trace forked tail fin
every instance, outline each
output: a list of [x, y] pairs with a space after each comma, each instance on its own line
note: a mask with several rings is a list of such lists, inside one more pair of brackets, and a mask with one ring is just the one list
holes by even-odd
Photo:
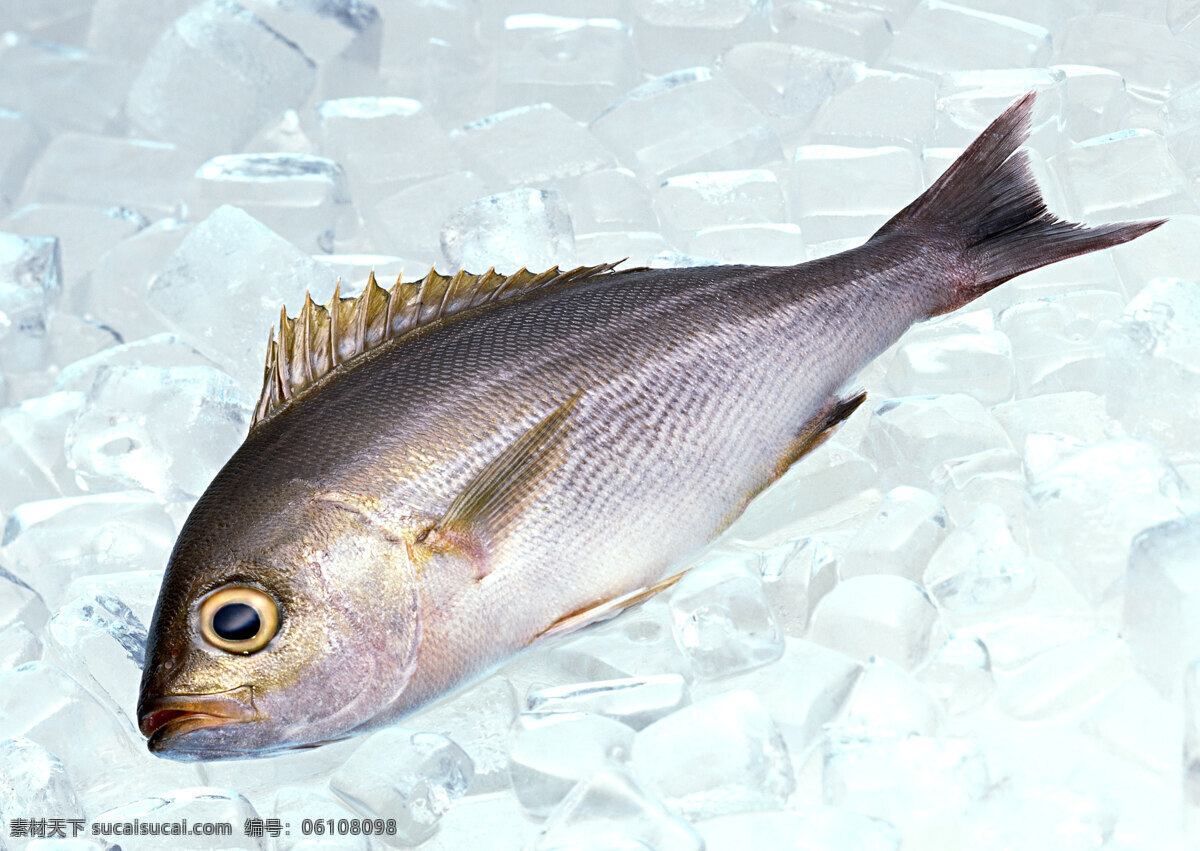
[[1061, 260], [1124, 243], [1163, 225], [1165, 219], [1090, 227], [1061, 220], [1049, 212], [1034, 179], [1026, 152], [1016, 150], [1028, 138], [1035, 95], [1032, 91], [1013, 104], [981, 134], [931, 187], [881, 227], [871, 239], [903, 232], [948, 244], [962, 256], [964, 274], [955, 274], [945, 302], [933, 311], [933, 315], [952, 311], [1017, 275]]

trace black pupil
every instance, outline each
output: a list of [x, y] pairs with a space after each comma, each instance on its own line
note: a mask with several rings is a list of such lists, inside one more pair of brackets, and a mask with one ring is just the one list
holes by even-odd
[[229, 603], [220, 607], [214, 615], [212, 626], [217, 635], [226, 640], [233, 641], [239, 641], [253, 638], [259, 631], [261, 624], [259, 614], [252, 606], [242, 603]]

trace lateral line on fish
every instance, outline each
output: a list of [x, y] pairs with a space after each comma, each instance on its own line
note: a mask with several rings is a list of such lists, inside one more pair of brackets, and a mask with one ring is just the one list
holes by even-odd
[[319, 383], [323, 378], [381, 345], [478, 306], [499, 304], [553, 284], [577, 283], [613, 272], [620, 261], [562, 271], [557, 266], [536, 274], [524, 268], [511, 275], [499, 275], [493, 268], [479, 275], [461, 271], [449, 278], [431, 269], [421, 280], [406, 283], [398, 279], [390, 290], [380, 288], [372, 270], [363, 293], [356, 297], [340, 297], [340, 283], [327, 305], [316, 304], [307, 293], [301, 310], [294, 318], [287, 316], [286, 307], [281, 309], [278, 337], [273, 326], [268, 343], [263, 385], [251, 424], [252, 430]]

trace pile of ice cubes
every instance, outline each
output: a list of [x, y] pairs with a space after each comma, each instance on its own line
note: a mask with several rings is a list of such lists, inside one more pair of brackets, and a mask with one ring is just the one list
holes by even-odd
[[[1200, 836], [1200, 88], [1200, 0], [241, 0], [0, 0], [0, 773], [0, 847], [54, 849], [183, 847], [161, 838], [92, 836], [91, 825], [131, 820], [229, 821], [233, 836], [196, 839], [192, 847], [330, 848], [330, 836], [303, 835], [302, 820], [395, 819], [394, 837], [340, 836], [335, 847], [744, 849], [1184, 849]], [[260, 378], [267, 332], [281, 305], [357, 290], [367, 276], [581, 264], [628, 258], [627, 264], [796, 263], [856, 245], [921, 190], [1004, 107], [1030, 88], [1040, 91], [1030, 148], [1042, 188], [1060, 215], [1093, 222], [1169, 215], [1171, 223], [1130, 245], [1026, 274], [959, 312], [915, 328], [861, 376], [870, 400], [836, 435], [761, 496], [674, 590], [607, 625], [532, 651], [476, 685], [372, 737], [259, 761], [181, 765], [149, 756], [132, 717], [147, 625], [170, 546], [192, 503], [244, 435]], [[42, 839], [48, 820], [85, 819], [77, 840]]]

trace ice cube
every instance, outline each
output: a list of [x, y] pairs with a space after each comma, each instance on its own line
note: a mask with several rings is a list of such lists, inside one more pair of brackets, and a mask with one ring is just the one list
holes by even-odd
[[796, 149], [792, 163], [790, 193], [793, 213], [810, 245], [837, 239], [864, 239], [921, 192], [923, 182], [919, 157], [913, 150], [893, 146], [870, 148], [823, 145], [801, 145]]
[[1110, 845], [1107, 840], [1113, 836], [1118, 818], [1115, 802], [1091, 789], [1081, 790], [1031, 781], [1003, 782], [971, 812], [971, 847], [986, 851], [1034, 847], [1047, 844], [1063, 851], [1078, 851]]
[[526, 710], [536, 714], [578, 712], [601, 715], [618, 721], [635, 730], [639, 730], [689, 704], [692, 700], [686, 682], [680, 674], [661, 675], [600, 681], [542, 688], [532, 692], [526, 697]]
[[1073, 208], [1080, 217], [1087, 219], [1110, 218], [1118, 215], [1129, 219], [1168, 214], [1200, 214], [1200, 204], [1190, 190], [1188, 180], [1171, 156], [1165, 138], [1149, 130], [1131, 129], [1084, 141], [1062, 155], [1069, 174], [1074, 195]]
[[84, 403], [84, 393], [76, 391], [62, 391], [26, 400], [21, 404], [0, 410], [0, 462], [5, 470], [6, 486], [0, 494], [0, 512], [7, 513], [21, 503], [76, 493], [72, 475], [66, 466], [63, 449], [66, 432]]
[[1074, 641], [1096, 635], [1103, 627], [1094, 616], [1073, 612], [1050, 612], [1048, 613], [1018, 614], [978, 624], [975, 628], [988, 650], [988, 654], [998, 671], [1009, 673], [1021, 669], [1046, 652]]
[[99, 53], [121, 59], [133, 68], [140, 66], [150, 49], [168, 27], [193, 4], [188, 0], [164, 0], [149, 7], [143, 7], [138, 0], [95, 0], [86, 41], [87, 46]]
[[939, 705], [922, 684], [910, 674], [889, 660], [873, 657], [856, 679], [843, 713], [836, 726], [840, 733], [868, 737], [907, 736], [911, 735], [932, 736], [937, 734], [941, 722]]
[[938, 0], [927, 0], [920, 4], [897, 34], [885, 59], [889, 64], [919, 72], [943, 72], [967, 69], [1019, 68], [1044, 66], [1052, 57], [1052, 35], [1044, 28], [1028, 22], [967, 8]]
[[948, 146], [965, 147], [990, 124], [992, 119], [1020, 97], [1032, 90], [1038, 91], [1031, 119], [1030, 146], [1046, 153], [1058, 151], [1064, 145], [1063, 114], [1067, 108], [1067, 74], [1061, 69], [1032, 67], [981, 71], [955, 71], [944, 76], [938, 87], [938, 142]]
[[653, 600], [608, 624], [589, 630], [581, 636], [551, 649], [548, 661], [552, 671], [573, 683], [670, 673], [687, 673], [687, 664], [673, 636], [671, 616], [664, 601]]
[[920, 736], [865, 738], [852, 735], [836, 735], [829, 742], [824, 767], [824, 803], [894, 824], [908, 836], [926, 833], [940, 825], [938, 820], [966, 812], [972, 803], [981, 800], [991, 788], [987, 763], [978, 746], [972, 740], [959, 738], [935, 738]]
[[18, 112], [0, 108], [0, 214], [7, 213], [15, 204], [30, 167], [42, 150], [42, 146], [36, 126], [28, 117]]
[[63, 289], [69, 291], [96, 267], [100, 257], [120, 240], [135, 234], [148, 225], [148, 220], [135, 210], [121, 207], [100, 207], [61, 203], [39, 203], [22, 206], [0, 221], [0, 230], [29, 237], [41, 237], [52, 233], [59, 242], [62, 259], [61, 278]]
[[151, 491], [163, 502], [196, 499], [244, 437], [253, 401], [226, 373], [208, 366], [151, 367], [147, 366], [113, 366], [100, 370], [89, 398], [66, 433], [67, 460], [82, 486], [93, 491], [139, 486]]
[[655, 206], [667, 232], [678, 238], [684, 238], [702, 229], [729, 225], [785, 222], [787, 217], [786, 202], [777, 178], [771, 170], [722, 171], [680, 175], [666, 179], [658, 188], [655, 198]]
[[949, 394], [935, 397], [909, 397], [884, 401], [876, 406], [864, 443], [871, 457], [897, 481], [919, 486], [927, 485], [934, 468], [942, 461], [994, 449], [1013, 449], [1011, 442], [1002, 427], [979, 401], [965, 394]]
[[703, 821], [696, 826], [706, 844], [707, 851], [740, 851], [747, 848], [769, 848], [781, 851], [826, 851], [830, 849], [854, 848], [858, 851], [900, 851], [902, 837], [898, 830], [886, 822], [832, 807], [820, 806], [805, 806], [802, 810], [727, 815]]
[[1132, 540], [1126, 577], [1121, 635], [1130, 646], [1135, 664], [1163, 694], [1178, 699], [1181, 694], [1184, 668], [1195, 656], [1200, 643], [1200, 564], [1200, 515], [1193, 514], [1145, 529]]
[[[169, 830], [182, 828], [185, 824], [190, 830], [198, 830], [205, 848], [221, 849], [267, 848], [263, 837], [255, 837], [244, 829], [249, 821], [260, 817], [250, 801], [237, 792], [220, 788], [198, 786], [178, 789], [132, 801], [98, 814], [91, 821], [96, 836], [120, 837], [121, 846], [133, 849], [177, 848], [188, 843]], [[134, 843], [127, 839], [130, 823], [151, 828], [161, 825], [166, 835], [140, 835]]]
[[466, 753], [451, 741], [440, 735], [397, 728], [391, 728], [372, 734], [330, 778], [330, 789], [355, 810], [368, 818], [396, 819], [397, 825], [396, 841], [406, 844], [417, 845], [435, 832], [440, 818], [469, 787], [473, 777], [473, 765]]
[[146, 305], [146, 292], [155, 272], [162, 268], [193, 226], [174, 219], [163, 219], [117, 243], [99, 257], [91, 274], [79, 281], [64, 294], [64, 306], [80, 316], [99, 322], [119, 333], [124, 340], [136, 340], [166, 331], [166, 324]]
[[813, 3], [808, 0], [780, 0], [772, 5], [771, 14], [772, 25], [779, 39], [870, 62], [877, 59], [892, 42], [892, 29], [887, 16], [874, 9], [856, 7], [846, 4]]
[[[192, 229], [159, 275], [151, 283], [147, 300], [182, 339], [222, 366], [248, 393], [257, 393], [261, 383], [265, 333], [277, 319], [281, 303], [298, 313], [305, 290], [311, 291], [315, 300], [324, 301], [332, 294], [336, 275], [238, 208], [223, 205]], [[236, 244], [237, 252], [228, 250]]]
[[1109, 412], [1119, 418], [1130, 434], [1149, 439], [1165, 449], [1178, 461], [1200, 461], [1200, 434], [1195, 429], [1200, 417], [1200, 295], [1200, 282], [1161, 278], [1152, 281], [1129, 303], [1123, 317], [1106, 341], [1111, 384], [1108, 395]]
[[518, 13], [506, 16], [496, 38], [498, 58], [497, 78], [499, 103], [507, 108], [550, 100], [575, 120], [589, 120], [639, 81], [633, 53], [633, 39], [628, 25], [615, 17], [602, 17], [592, 4], [586, 11], [587, 17], [562, 17], [561, 4], [554, 4], [556, 14], [536, 13], [523, 4]]
[[875, 574], [892, 574], [916, 581], [920, 579], [932, 554], [945, 537], [949, 522], [945, 508], [937, 497], [927, 491], [907, 486], [900, 486], [888, 492], [883, 501], [861, 526], [839, 561], [839, 575], [843, 578]]
[[1004, 678], [997, 695], [997, 704], [1012, 717], [1029, 721], [1044, 720], [1070, 712], [1093, 701], [1126, 680], [1132, 672], [1129, 647], [1113, 633], [1102, 632], [1059, 646], [1040, 655], [1013, 676]]
[[964, 525], [972, 512], [982, 504], [992, 503], [1003, 511], [1017, 541], [1023, 542], [1027, 539], [1026, 483], [1021, 456], [1011, 450], [998, 448], [948, 460], [938, 465], [930, 476], [935, 493], [945, 502], [952, 521], [957, 525]]
[[597, 232], [612, 232], [617, 235], [641, 231], [653, 232], [659, 229], [659, 220], [652, 207], [650, 194], [631, 170], [620, 168], [598, 169], [582, 175], [574, 185], [565, 189], [573, 223], [578, 234], [593, 234]]
[[633, 11], [636, 17], [632, 22], [633, 37], [639, 65], [648, 72], [658, 74], [689, 66], [711, 64], [714, 57], [730, 44], [765, 40], [770, 37], [769, 12], [770, 4], [761, 0], [721, 0], [699, 4], [683, 4], [670, 0], [634, 0]]
[[487, 193], [486, 183], [473, 172], [454, 172], [438, 178], [412, 185], [384, 199], [364, 213], [376, 248], [419, 261], [426, 269], [441, 261], [441, 227], [448, 217]]
[[606, 769], [622, 767], [628, 762], [634, 739], [634, 731], [623, 723], [606, 717], [580, 712], [547, 711], [521, 713], [513, 723], [509, 745], [509, 773], [514, 791], [522, 807], [531, 815], [544, 818], [569, 794], [576, 783]]
[[61, 290], [61, 272], [59, 242], [55, 237], [23, 237], [14, 233], [0, 233], [0, 368], [7, 372], [43, 370], [48, 353], [47, 326], [51, 309]]
[[1028, 555], [1014, 538], [1008, 515], [997, 505], [983, 502], [970, 516], [966, 523], [951, 532], [932, 557], [924, 574], [924, 585], [942, 608], [957, 614], [969, 614], [1015, 606], [1032, 596], [1036, 579], [1033, 565]]
[[327, 158], [301, 153], [268, 153], [217, 156], [205, 163], [196, 171], [191, 203], [197, 216], [206, 216], [223, 204], [235, 205], [303, 250], [333, 252], [335, 241], [351, 237], [356, 225], [350, 205], [349, 189], [341, 166]]
[[50, 615], [40, 594], [25, 582], [0, 565], [0, 627], [24, 626], [33, 629], [40, 629]]
[[776, 724], [752, 692], [737, 691], [695, 703], [645, 728], [633, 739], [633, 776], [671, 807], [693, 820], [734, 812], [781, 808], [796, 785], [786, 746]]
[[15, 668], [28, 662], [39, 660], [43, 654], [43, 646], [39, 638], [22, 623], [13, 623], [6, 627], [0, 628], [0, 670], [7, 670]]
[[302, 105], [315, 85], [315, 65], [299, 48], [249, 11], [230, 0], [208, 0], [184, 13], [156, 42], [129, 91], [126, 111], [132, 124], [140, 131], [207, 155], [236, 152], [275, 114]]
[[475, 768], [469, 792], [473, 796], [504, 790], [509, 786], [507, 744], [510, 728], [518, 710], [518, 699], [512, 684], [503, 677], [495, 676], [486, 679], [477, 685], [439, 701], [406, 719], [405, 724], [410, 728], [439, 734], [451, 740], [467, 754]]
[[462, 170], [462, 159], [450, 144], [447, 135], [420, 102], [408, 97], [346, 97], [322, 102], [316, 108], [319, 125], [318, 137], [322, 153], [334, 159], [345, 170], [356, 206], [363, 210], [412, 184]]
[[1120, 73], [1131, 93], [1159, 101], [1170, 91], [1176, 90], [1195, 80], [1195, 53], [1186, 40], [1173, 38], [1161, 13], [1152, 20], [1116, 14], [1076, 15], [1071, 18], [1057, 46], [1057, 61], [1066, 64], [1098, 66]]
[[[357, 814], [325, 792], [302, 786], [284, 786], [275, 792], [268, 807], [263, 809], [263, 813], [270, 818], [277, 818], [286, 825], [285, 832], [276, 841], [276, 847], [284, 851], [327, 848], [335, 835], [338, 848], [344, 848], [348, 851], [369, 851], [375, 824], [371, 825], [371, 835], [334, 833], [326, 828], [328, 824], [358, 818]], [[386, 822], [384, 822], [382, 837], [386, 837]]]
[[[58, 757], [35, 742], [23, 737], [0, 739], [0, 829], [13, 848], [25, 847], [18, 837], [22, 835], [12, 820], [34, 818], [81, 819], [84, 813], [76, 798], [70, 779]], [[72, 829], [69, 823], [64, 825], [64, 832], [70, 837]]]
[[[1115, 754], [1150, 769], [1161, 776], [1172, 776], [1178, 769], [1180, 750], [1180, 730], [1185, 723], [1184, 706], [1187, 700], [1187, 683], [1183, 682], [1180, 691], [1184, 696], [1184, 701], [1172, 701], [1166, 698], [1143, 677], [1131, 677], [1101, 698], [1087, 713], [1082, 729]], [[1185, 673], [1179, 678], [1184, 681], [1189, 675]]]
[[94, 692], [107, 697], [113, 706], [123, 711], [131, 727], [137, 725], [136, 704], [138, 689], [145, 660], [146, 626], [123, 601], [113, 594], [101, 593], [77, 598], [57, 611], [47, 627], [55, 650], [76, 679], [91, 686]]
[[603, 770], [580, 782], [550, 815], [532, 847], [536, 851], [546, 851], [608, 847], [637, 847], [668, 851], [703, 851], [705, 844], [692, 826], [669, 810], [624, 773]]
[[763, 588], [776, 621], [786, 635], [802, 636], [807, 628], [811, 614], [822, 597], [832, 589], [838, 580], [838, 564], [832, 548], [820, 537], [811, 536], [788, 542], [759, 553], [759, 571], [763, 579]]
[[1200, 663], [1192, 660], [1185, 671], [1184, 694], [1184, 721], [1185, 725], [1183, 758], [1185, 797], [1186, 802], [1193, 809], [1192, 820], [1195, 820], [1194, 808], [1200, 807]]
[[0, 554], [16, 576], [27, 582], [54, 608], [62, 604], [64, 589], [70, 579], [81, 575], [160, 566], [165, 563], [176, 536], [175, 524], [152, 495], [144, 491], [126, 491], [90, 496], [35, 501], [19, 505], [8, 518], [0, 548]]
[[621, 261], [627, 269], [637, 268], [648, 265], [652, 259], [668, 248], [666, 241], [658, 233], [648, 232], [602, 232], [590, 234], [577, 234], [575, 240], [577, 262], [582, 265], [594, 265], [613, 262], [613, 258], [625, 258]]
[[822, 104], [836, 92], [851, 84], [861, 70], [861, 66], [846, 56], [803, 46], [770, 42], [744, 42], [736, 44], [721, 54], [718, 65], [721, 73], [733, 83], [741, 93], [765, 114], [784, 143], [801, 134]]
[[726, 556], [703, 563], [689, 572], [672, 590], [670, 601], [676, 639], [695, 676], [703, 678], [720, 677], [769, 663], [782, 655], [784, 648], [783, 635], [768, 606], [760, 577], [741, 560]]
[[101, 372], [107, 369], [126, 367], [155, 366], [164, 368], [175, 367], [212, 366], [212, 362], [174, 334], [163, 333], [108, 348], [64, 366], [60, 372], [56, 381], [59, 390], [82, 393], [90, 390]]
[[537, 835], [538, 825], [525, 814], [513, 795], [485, 795], [468, 797], [461, 800], [441, 819], [438, 833], [423, 846], [431, 851], [456, 851], [467, 848], [488, 848], [499, 842], [509, 843], [514, 848], [528, 848]]
[[19, 32], [9, 31], [0, 35], [0, 107], [24, 113], [55, 130], [74, 129], [103, 133], [114, 127], [136, 66], [77, 47], [43, 40]]
[[888, 367], [886, 378], [886, 390], [894, 396], [932, 395], [962, 390], [990, 406], [1012, 398], [1015, 383], [1012, 347], [1006, 335], [997, 329], [980, 333], [951, 333], [933, 338], [917, 339], [902, 345]]
[[451, 139], [477, 167], [481, 174], [492, 175], [504, 185], [516, 187], [540, 186], [560, 180], [615, 166], [612, 155], [586, 128], [552, 104], [543, 103], [515, 108], [480, 119], [451, 134]]
[[764, 225], [738, 225], [703, 229], [685, 244], [687, 251], [696, 255], [711, 257], [723, 263], [786, 266], [804, 262], [805, 256], [805, 247], [800, 228], [792, 224], [768, 224]]
[[178, 214], [181, 207], [185, 183], [195, 166], [194, 158], [168, 143], [136, 139], [124, 139], [76, 132], [58, 134], [47, 146], [26, 179], [21, 196], [23, 203], [46, 202], [68, 202], [101, 206], [127, 206], [153, 217]]
[[1159, 448], [1130, 438], [1117, 438], [1094, 445], [1045, 469], [1031, 474], [1028, 490], [1032, 503], [1030, 516], [1033, 553], [1056, 563], [1088, 600], [1098, 604], [1116, 594], [1127, 564], [1131, 540], [1142, 529], [1186, 514], [1189, 504], [1185, 485]]
[[495, 266], [499, 271], [511, 273], [523, 267], [540, 270], [556, 266], [570, 268], [575, 262], [574, 234], [568, 208], [558, 191], [524, 188], [488, 196], [465, 206], [450, 215], [443, 223], [441, 233], [442, 252], [452, 267], [478, 273]]
[[992, 672], [990, 655], [986, 646], [975, 634], [962, 630], [956, 630], [946, 640], [930, 660], [917, 672], [916, 677], [934, 697], [938, 699], [946, 713], [953, 716], [972, 711], [988, 701], [997, 688]]
[[678, 174], [755, 166], [777, 160], [782, 156], [778, 139], [762, 114], [727, 82], [703, 67], [681, 70], [642, 84], [620, 98], [591, 123], [592, 132], [617, 154], [622, 163], [652, 181]]
[[913, 582], [895, 575], [857, 576], [843, 581], [822, 599], [812, 616], [808, 639], [865, 661], [875, 655], [892, 660], [908, 671], [914, 670], [926, 661], [939, 644], [939, 626], [937, 609], [924, 590]]
[[1097, 442], [1119, 435], [1121, 426], [1105, 412], [1105, 397], [1086, 391], [1068, 391], [1063, 393], [1045, 394], [1025, 399], [1019, 399], [993, 407], [991, 412], [1008, 433], [1014, 446], [1022, 450], [1030, 434], [1052, 432], [1087, 443]]
[[863, 69], [856, 77], [854, 82], [833, 95], [818, 111], [809, 129], [809, 141], [815, 144], [842, 145], [863, 148], [894, 146], [919, 151], [934, 138], [936, 111], [936, 86], [929, 80], [910, 74]]

